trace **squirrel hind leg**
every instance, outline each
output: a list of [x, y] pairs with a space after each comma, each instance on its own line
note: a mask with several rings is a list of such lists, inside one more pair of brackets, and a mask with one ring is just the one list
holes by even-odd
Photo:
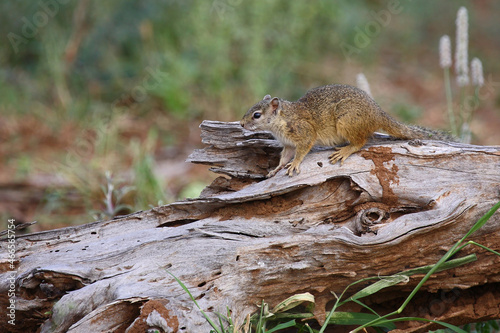
[[[335, 152], [329, 156], [330, 163], [334, 164], [340, 160], [341, 166], [347, 158], [354, 153], [359, 151], [366, 143], [368, 138], [373, 134], [375, 126], [371, 123], [363, 122], [358, 119], [353, 122], [344, 117], [340, 119], [337, 125], [337, 134], [350, 143], [347, 146], [335, 148]], [[360, 108], [355, 107], [353, 109], [354, 114]]]
[[365, 142], [361, 143], [359, 143], [355, 144], [351, 143], [348, 145], [343, 147], [339, 147], [335, 148], [335, 152], [330, 155], [329, 158], [331, 164], [335, 164], [336, 162], [340, 161], [341, 166], [342, 166], [345, 160], [351, 155], [356, 152], [357, 152], [364, 146]]

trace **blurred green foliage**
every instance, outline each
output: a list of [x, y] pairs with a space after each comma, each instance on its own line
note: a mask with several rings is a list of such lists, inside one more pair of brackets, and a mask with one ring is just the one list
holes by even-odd
[[146, 209], [157, 206], [166, 204], [167, 202], [163, 186], [160, 181], [155, 175], [153, 170], [154, 166], [154, 160], [152, 151], [154, 147], [157, 138], [157, 134], [154, 130], [149, 132], [145, 144], [141, 146], [141, 144], [137, 141], [132, 141], [132, 151], [134, 155], [134, 161], [133, 166], [135, 185], [137, 194], [134, 207], [138, 209]]
[[[398, 97], [374, 95], [385, 109], [393, 111], [405, 120], [412, 121], [420, 115], [420, 110], [404, 92], [427, 81], [432, 72], [441, 80], [438, 58], [438, 40], [442, 34], [454, 35], [456, 10], [465, 5], [470, 13], [470, 54], [481, 58], [486, 73], [500, 70], [498, 59], [500, 27], [497, 23], [498, 1], [371, 0], [349, 1], [316, 0], [312, 1], [264, 0], [167, 0], [149, 1], [127, 0], [20, 0], [0, 2], [0, 35], [3, 39], [0, 51], [0, 122], [1, 156], [9, 170], [15, 170], [16, 180], [31, 176], [33, 168], [60, 176], [83, 196], [87, 209], [98, 209], [105, 172], [129, 175], [136, 196], [125, 203], [138, 209], [198, 194], [204, 180], [173, 191], [152, 172], [160, 147], [167, 145], [184, 145], [191, 149], [187, 141], [198, 137], [193, 129], [201, 119], [236, 120], [252, 105], [267, 93], [294, 101], [311, 87], [332, 83], [354, 84], [355, 73], [365, 71], [372, 88], [384, 86], [388, 81], [405, 83]], [[59, 209], [57, 202], [63, 195], [47, 197], [48, 212]]]
[[[422, 58], [423, 63], [433, 61], [429, 68], [437, 68], [435, 51], [427, 57], [429, 50], [436, 50], [439, 34], [453, 34], [456, 11], [461, 5], [473, 6], [471, 1], [390, 1], [357, 1], [353, 2], [322, 0], [309, 2], [280, 0], [270, 1], [217, 0], [109, 1], [83, 0], [79, 1], [43, 0], [39, 1], [4, 1], [0, 3], [1, 35], [5, 37], [0, 54], [2, 65], [0, 77], [3, 105], [12, 112], [31, 112], [37, 103], [48, 106], [61, 117], [84, 119], [91, 113], [107, 113], [112, 105], [126, 106], [126, 112], [144, 112], [155, 107], [180, 117], [204, 117], [230, 119], [240, 116], [246, 106], [267, 93], [294, 98], [300, 97], [308, 87], [343, 80], [336, 72], [349, 62], [365, 64], [390, 63], [395, 69]], [[368, 35], [369, 43], [347, 57], [340, 44], [354, 45], [360, 30]], [[499, 32], [499, 27], [486, 21], [492, 34]], [[73, 60], [70, 46], [80, 39]], [[78, 27], [77, 14], [84, 15], [84, 24]], [[397, 14], [387, 14], [390, 7], [396, 3]], [[34, 31], [26, 36], [26, 24], [30, 23]], [[327, 71], [317, 70], [316, 64], [331, 68]], [[500, 9], [499, 5], [489, 0], [488, 5]], [[87, 7], [77, 7], [88, 1]]]

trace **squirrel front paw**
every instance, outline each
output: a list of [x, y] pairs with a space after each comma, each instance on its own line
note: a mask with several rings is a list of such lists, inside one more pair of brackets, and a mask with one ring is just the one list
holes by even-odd
[[280, 170], [273, 169], [275, 170], [270, 171], [266, 176], [266, 178], [270, 178], [276, 175], [276, 173]]
[[285, 167], [287, 169], [286, 174], [291, 177], [294, 175], [294, 170], [298, 175], [300, 172], [299, 163], [298, 163], [290, 162], [292, 163], [288, 163]]
[[274, 169], [267, 174], [266, 177], [266, 178], [270, 178], [275, 176], [283, 167], [283, 165], [280, 165]]

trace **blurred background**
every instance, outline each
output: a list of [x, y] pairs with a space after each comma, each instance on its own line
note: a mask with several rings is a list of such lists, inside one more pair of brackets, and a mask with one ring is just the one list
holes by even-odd
[[[472, 144], [500, 145], [500, 23], [500, 2], [495, 0], [465, 1], [381, 1], [193, 0], [135, 1], [129, 0], [52, 0], [30, 1], [0, 1], [0, 14], [2, 43], [0, 51], [0, 217], [3, 222], [12, 217], [17, 223], [38, 221], [29, 231], [44, 230], [109, 218], [198, 195], [215, 177], [204, 167], [183, 162], [193, 149], [201, 148], [198, 124], [204, 119], [230, 121], [239, 120], [246, 110], [266, 94], [294, 101], [312, 87], [333, 83], [356, 84], [356, 74], [365, 73], [374, 98], [386, 111], [403, 121], [449, 130], [443, 70], [439, 65], [439, 38], [445, 34], [450, 35], [453, 53], [455, 49], [455, 21], [458, 9], [465, 5], [469, 18], [469, 60], [476, 56], [482, 61], [485, 78], [471, 120]], [[474, 93], [474, 87], [457, 88], [452, 70], [452, 91], [454, 98]]]

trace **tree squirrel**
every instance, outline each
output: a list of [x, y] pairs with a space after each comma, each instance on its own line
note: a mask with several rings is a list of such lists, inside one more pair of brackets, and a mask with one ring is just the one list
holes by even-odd
[[[310, 89], [305, 95], [295, 102], [288, 101], [267, 95], [247, 111], [240, 123], [245, 129], [270, 131], [283, 145], [279, 165], [265, 176], [268, 178], [273, 176], [284, 167], [288, 168], [286, 174], [293, 177], [294, 172], [300, 173], [299, 166], [306, 155], [315, 144], [333, 146], [349, 142], [347, 146], [337, 148], [328, 158], [333, 165], [338, 161], [342, 164], [350, 155], [360, 150], [375, 131], [381, 129], [390, 135], [400, 139], [433, 139], [453, 141], [447, 134], [416, 126], [407, 125], [399, 122], [384, 112], [372, 98], [362, 90], [349, 85], [333, 84]], [[293, 161], [290, 161], [294, 154]]]

